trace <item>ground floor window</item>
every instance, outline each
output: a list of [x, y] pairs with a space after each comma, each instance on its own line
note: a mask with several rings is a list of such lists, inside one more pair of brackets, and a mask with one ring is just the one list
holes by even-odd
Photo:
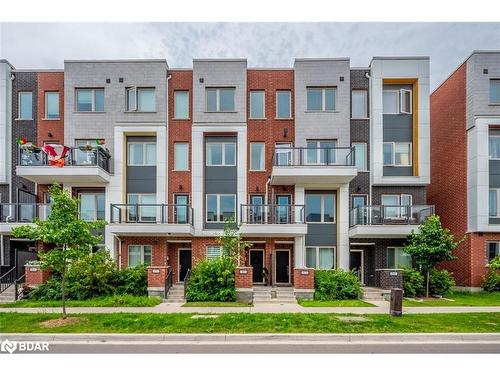
[[207, 247], [207, 259], [220, 258], [222, 255], [222, 246], [214, 245], [210, 245], [208, 246]]
[[128, 261], [129, 267], [134, 267], [141, 264], [149, 265], [151, 264], [152, 250], [152, 245], [129, 245], [128, 250]]
[[404, 252], [404, 247], [387, 247], [387, 269], [393, 269], [405, 267], [411, 267], [411, 256]]
[[487, 242], [487, 247], [486, 252], [487, 250], [487, 256], [488, 262], [489, 262], [497, 256], [499, 256], [500, 254], [500, 242]]
[[306, 247], [306, 267], [310, 268], [323, 269], [335, 269], [335, 247]]

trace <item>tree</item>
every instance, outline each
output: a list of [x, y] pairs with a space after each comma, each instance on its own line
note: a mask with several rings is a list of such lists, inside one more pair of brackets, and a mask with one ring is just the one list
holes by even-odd
[[252, 244], [248, 242], [243, 240], [240, 232], [240, 228], [234, 219], [229, 219], [224, 222], [224, 230], [222, 235], [218, 237], [217, 242], [222, 245], [223, 255], [230, 257], [234, 260], [237, 266], [241, 266], [241, 256], [246, 250], [252, 246]]
[[457, 242], [454, 239], [454, 237], [447, 228], [442, 227], [439, 216], [433, 215], [425, 220], [419, 227], [419, 232], [412, 231], [408, 238], [408, 243], [403, 250], [407, 253], [411, 255], [414, 266], [418, 267], [422, 273], [426, 274], [426, 296], [429, 297], [429, 276], [430, 270], [434, 268], [437, 264], [441, 262], [455, 259], [452, 253], [464, 240], [464, 238]]
[[90, 253], [92, 247], [100, 244], [101, 236], [95, 236], [96, 231], [104, 227], [105, 222], [101, 221], [93, 222], [88, 222], [79, 218], [78, 199], [72, 198], [69, 192], [64, 191], [57, 183], [48, 188], [52, 199], [49, 217], [45, 220], [35, 219], [34, 224], [17, 227], [13, 231], [14, 237], [21, 237], [42, 242], [51, 246], [49, 250], [38, 252], [42, 268], [47, 268], [60, 274], [61, 278], [62, 306], [62, 319], [66, 318], [65, 293], [65, 279], [68, 268], [72, 262]]

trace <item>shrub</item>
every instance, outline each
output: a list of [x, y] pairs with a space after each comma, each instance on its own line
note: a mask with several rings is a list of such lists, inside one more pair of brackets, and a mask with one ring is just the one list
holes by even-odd
[[186, 300], [191, 302], [200, 301], [235, 301], [236, 297], [236, 293], [234, 273], [234, 265], [232, 261], [229, 257], [222, 257], [203, 261], [199, 263], [193, 269], [192, 274], [188, 282], [186, 294]]
[[423, 295], [425, 292], [425, 288], [424, 283], [425, 279], [423, 275], [418, 271], [414, 269], [410, 268], [405, 268], [403, 271], [403, 285], [404, 293], [406, 297], [413, 297]]
[[132, 268], [126, 268], [116, 273], [116, 289], [115, 293], [120, 294], [125, 294], [137, 296], [147, 296], [147, 269], [145, 265], [139, 265]]
[[430, 294], [435, 295], [445, 295], [451, 288], [455, 286], [455, 281], [451, 273], [446, 270], [441, 270], [431, 269], [429, 276], [429, 288]]
[[315, 299], [320, 300], [333, 300], [354, 299], [358, 298], [361, 290], [359, 281], [357, 277], [353, 272], [341, 270], [316, 270], [314, 278], [315, 288]]
[[489, 269], [487, 274], [483, 282], [482, 286], [486, 292], [491, 292], [500, 291], [500, 273], [498, 272], [500, 269], [500, 255], [490, 261], [489, 265]]

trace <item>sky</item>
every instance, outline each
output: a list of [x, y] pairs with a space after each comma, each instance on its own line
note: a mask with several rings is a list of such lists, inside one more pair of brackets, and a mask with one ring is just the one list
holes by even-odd
[[166, 59], [171, 68], [192, 67], [192, 58], [247, 58], [249, 67], [292, 67], [294, 58], [303, 57], [350, 57], [352, 67], [368, 66], [372, 56], [408, 55], [413, 56], [431, 56], [431, 88], [435, 88], [475, 49], [500, 49], [500, 23], [0, 23], [0, 57], [8, 60], [18, 69], [38, 69], [63, 68], [63, 60], [80, 59], [154, 58]]

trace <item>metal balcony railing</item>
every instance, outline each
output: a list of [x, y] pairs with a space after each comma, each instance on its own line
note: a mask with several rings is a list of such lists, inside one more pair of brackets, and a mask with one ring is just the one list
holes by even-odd
[[188, 224], [193, 225], [193, 209], [190, 205], [170, 204], [111, 204], [111, 223], [119, 224], [120, 223], [139, 223], [162, 224]]
[[36, 217], [42, 220], [46, 220], [50, 213], [50, 204], [28, 203], [0, 203], [0, 222], [5, 223], [29, 223], [33, 222]]
[[[70, 166], [97, 166], [108, 172], [109, 172], [109, 162], [110, 156], [109, 152], [101, 147], [87, 147], [83, 146], [79, 147], [70, 148], [65, 158], [65, 165]], [[47, 154], [40, 149], [36, 149], [20, 148], [19, 161], [20, 166], [48, 166], [49, 164]]]
[[240, 207], [240, 222], [243, 224], [300, 224], [304, 223], [304, 205], [284, 205], [262, 204], [258, 205], [246, 204], [242, 204]]
[[303, 147], [293, 147], [291, 148], [276, 148], [273, 158], [273, 166], [355, 166], [355, 152], [354, 148], [350, 147], [319, 148]]
[[419, 225], [428, 217], [434, 214], [434, 205], [418, 205], [400, 206], [378, 205], [373, 205], [371, 206], [360, 206], [351, 210], [350, 215], [350, 226], [361, 225]]

